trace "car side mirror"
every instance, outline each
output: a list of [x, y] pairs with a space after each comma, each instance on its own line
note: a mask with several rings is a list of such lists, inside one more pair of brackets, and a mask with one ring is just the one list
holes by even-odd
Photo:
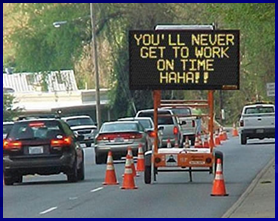
[[164, 129], [164, 126], [160, 126], [162, 125], [158, 126], [158, 130], [161, 131], [165, 130]]

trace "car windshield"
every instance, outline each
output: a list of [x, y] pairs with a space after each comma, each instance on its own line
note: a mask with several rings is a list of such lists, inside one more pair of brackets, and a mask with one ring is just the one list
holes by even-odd
[[245, 110], [245, 114], [254, 114], [269, 113], [274, 113], [274, 108], [272, 107], [267, 107], [259, 106], [257, 106], [255, 107], [246, 108]]
[[[167, 111], [159, 111], [158, 114], [158, 125], [169, 125], [174, 124], [172, 115]], [[153, 121], [153, 112], [141, 112], [139, 116], [142, 117], [150, 117]]]
[[43, 139], [52, 139], [62, 137], [64, 133], [61, 129], [61, 127], [57, 121], [33, 121], [29, 122], [18, 122], [14, 124], [14, 126], [11, 131], [7, 138], [14, 140]]
[[11, 131], [13, 124], [7, 124], [3, 125], [3, 134], [7, 134]]
[[144, 119], [137, 119], [139, 118], [135, 119], [135, 120], [140, 122], [142, 126], [146, 129], [152, 128], [152, 124], [151, 124], [150, 120]]
[[67, 124], [72, 127], [73, 126], [88, 125], [94, 125], [94, 123], [92, 119], [90, 118], [73, 118], [75, 119], [70, 119], [66, 120]]
[[117, 132], [134, 131], [138, 131], [139, 127], [138, 129], [138, 123], [115, 123], [111, 124], [112, 123], [108, 124], [104, 124], [101, 129], [100, 132], [106, 133], [109, 132]]

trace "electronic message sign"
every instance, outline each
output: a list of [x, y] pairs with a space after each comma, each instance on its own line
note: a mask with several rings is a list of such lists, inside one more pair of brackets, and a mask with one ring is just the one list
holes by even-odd
[[139, 31], [129, 31], [129, 85], [131, 90], [226, 90], [239, 90], [239, 30], [161, 30]]

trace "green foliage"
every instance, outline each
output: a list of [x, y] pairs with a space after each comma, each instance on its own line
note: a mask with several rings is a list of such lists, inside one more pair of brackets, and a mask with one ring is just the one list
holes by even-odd
[[21, 113], [21, 110], [17, 108], [18, 109], [13, 109], [13, 105], [15, 101], [14, 102], [15, 97], [14, 96], [10, 94], [4, 93], [3, 96], [3, 121], [11, 121]]
[[[222, 103], [227, 115], [228, 123], [237, 120], [237, 116], [246, 101], [259, 98], [265, 100], [269, 99], [266, 95], [266, 83], [275, 81], [275, 3], [238, 3], [234, 4], [220, 3], [177, 3], [131, 3], [127, 4], [121, 3], [95, 3], [97, 24], [97, 41], [100, 48], [105, 42], [109, 42], [107, 49], [99, 61], [105, 70], [109, 70], [110, 105], [115, 118], [127, 115], [133, 115], [136, 110], [152, 107], [152, 93], [148, 91], [130, 91], [128, 83], [129, 68], [128, 51], [128, 30], [135, 30], [152, 29], [158, 24], [209, 24], [216, 22], [218, 29], [240, 29], [240, 60], [241, 64], [240, 71], [240, 91], [223, 91]], [[16, 71], [45, 71], [67, 69], [72, 69], [84, 54], [84, 46], [88, 46], [91, 38], [91, 29], [89, 15], [89, 4], [63, 3], [17, 3], [14, 8], [15, 12], [28, 16], [27, 24], [23, 28], [19, 26], [12, 36], [12, 40], [15, 46], [16, 59], [10, 59], [6, 62], [16, 64]], [[207, 99], [206, 91], [163, 91], [162, 98], [197, 99]], [[215, 91], [215, 104], [216, 116], [220, 115], [220, 92]], [[56, 21], [70, 21], [61, 28], [53, 28], [52, 23]], [[92, 79], [91, 75], [81, 76], [85, 79]]]

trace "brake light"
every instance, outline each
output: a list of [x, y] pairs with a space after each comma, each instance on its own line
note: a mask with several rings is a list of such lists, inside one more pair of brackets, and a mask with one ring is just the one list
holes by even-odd
[[240, 127], [243, 127], [244, 125], [244, 121], [242, 120], [240, 120]]
[[98, 135], [96, 139], [98, 141], [104, 140], [108, 140], [108, 136], [102, 135]]
[[195, 120], [192, 120], [192, 127], [195, 127]]
[[13, 141], [3, 140], [3, 149], [9, 150], [13, 149], [16, 150], [21, 149], [22, 145], [22, 142], [18, 141]]
[[150, 133], [149, 131], [149, 136], [152, 137], [156, 137], [156, 135], [155, 131], [151, 131]]
[[64, 137], [66, 138], [58, 139], [52, 139], [51, 142], [51, 146], [63, 146], [70, 145], [71, 143], [71, 138], [69, 137]]
[[139, 139], [143, 137], [144, 136], [140, 133], [117, 133], [115, 134], [104, 134], [98, 135], [96, 139], [97, 141], [108, 140], [114, 140], [116, 138], [133, 139]]
[[173, 129], [173, 132], [176, 136], [179, 132], [179, 130], [177, 126], [176, 125]]

